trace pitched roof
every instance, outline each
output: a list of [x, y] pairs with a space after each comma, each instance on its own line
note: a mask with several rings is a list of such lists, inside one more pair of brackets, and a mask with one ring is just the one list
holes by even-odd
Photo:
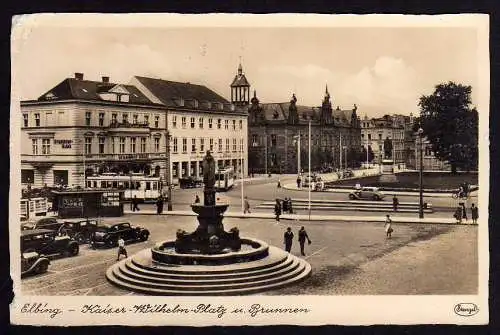
[[[108, 83], [97, 81], [81, 80], [74, 78], [67, 78], [44, 94], [38, 98], [39, 101], [70, 100], [74, 99], [83, 100], [107, 101], [101, 97], [100, 94], [110, 92], [108, 91], [119, 84], [113, 83]], [[129, 98], [129, 103], [153, 105], [154, 104], [135, 87], [131, 85], [121, 85], [130, 93]]]
[[250, 86], [250, 84], [246, 78], [244, 74], [237, 74], [234, 79], [231, 85], [231, 87], [238, 86]]
[[179, 98], [186, 100], [195, 99], [200, 102], [204, 101], [215, 102], [225, 104], [230, 103], [223, 97], [205, 86], [188, 83], [177, 82], [160, 79], [138, 76], [134, 77], [165, 105], [169, 107], [176, 107], [180, 104], [175, 101]]

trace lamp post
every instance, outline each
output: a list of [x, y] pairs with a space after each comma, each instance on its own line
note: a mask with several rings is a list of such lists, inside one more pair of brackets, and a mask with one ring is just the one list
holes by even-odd
[[171, 162], [170, 151], [170, 142], [171, 136], [169, 132], [167, 130], [166, 135], [166, 174], [165, 178], [167, 186], [167, 211], [172, 211], [172, 204], [171, 179], [171, 175], [170, 166]]
[[366, 167], [369, 168], [369, 143], [367, 138], [366, 143]]
[[343, 148], [345, 157], [344, 161], [346, 171], [348, 167], [347, 164], [347, 146], [344, 145]]
[[301, 151], [300, 134], [300, 130], [298, 134], [299, 135], [294, 136], [295, 141], [297, 145], [297, 175], [300, 175], [301, 171], [301, 159], [300, 155], [301, 155], [300, 149]]
[[312, 183], [311, 164], [311, 118], [309, 119], [308, 128], [309, 132], [308, 141], [308, 165], [309, 175], [308, 194], [308, 208], [309, 220], [310, 222], [311, 208], [311, 191]]
[[423, 193], [423, 137], [422, 139], [423, 129], [419, 127], [418, 131], [418, 135], [420, 144], [419, 148], [420, 154], [419, 178], [419, 218], [424, 218], [424, 214]]
[[244, 141], [243, 136], [240, 140], [240, 161], [241, 181], [241, 205], [242, 211], [244, 214], [244, 172], [243, 155], [244, 145]]

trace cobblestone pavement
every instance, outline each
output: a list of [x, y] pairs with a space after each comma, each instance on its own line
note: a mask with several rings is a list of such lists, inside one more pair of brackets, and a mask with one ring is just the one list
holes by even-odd
[[[272, 245], [283, 247], [283, 233], [287, 226], [291, 227], [296, 234], [301, 225], [305, 226], [313, 243], [306, 248], [306, 259], [311, 263], [313, 270], [312, 276], [302, 283], [292, 287], [265, 293], [269, 294], [349, 294], [355, 291], [358, 294], [368, 294], [380, 288], [380, 283], [373, 280], [373, 287], [362, 282], [366, 272], [367, 280], [372, 281], [370, 276], [379, 276], [382, 284], [386, 276], [394, 277], [395, 284], [401, 282], [401, 286], [396, 286], [401, 294], [415, 294], [415, 286], [411, 284], [413, 277], [421, 278], [428, 273], [432, 274], [418, 285], [419, 292], [441, 293], [457, 268], [449, 264], [460, 264], [460, 269], [473, 276], [477, 268], [477, 257], [458, 253], [462, 249], [464, 254], [469, 250], [476, 250], [477, 228], [468, 226], [460, 227], [445, 225], [394, 225], [395, 231], [391, 240], [386, 239], [382, 224], [361, 222], [308, 222], [288, 221], [277, 225], [274, 220], [225, 218], [224, 223], [227, 231], [234, 226], [239, 227], [242, 237], [252, 237], [263, 240]], [[21, 286], [23, 294], [32, 295], [118, 295], [135, 294], [117, 288], [107, 282], [105, 275], [106, 269], [115, 262], [117, 249], [90, 250], [85, 244], [81, 249], [80, 255], [70, 258], [63, 258], [52, 261], [47, 274], [22, 279]], [[127, 252], [131, 255], [160, 241], [174, 239], [176, 230], [180, 228], [190, 231], [196, 229], [197, 223], [194, 217], [172, 217], [144, 215], [125, 216], [119, 220], [127, 220], [134, 224], [148, 228], [152, 232], [149, 241], [127, 245]], [[414, 259], [412, 271], [402, 271], [391, 257], [402, 260]], [[473, 290], [477, 285], [477, 281], [469, 280], [470, 286], [457, 285], [447, 289], [454, 293], [464, 293], [462, 289]], [[442, 249], [432, 247], [420, 248], [418, 243], [433, 243], [437, 240]], [[400, 270], [401, 271], [373, 273], [373, 262], [376, 268]], [[298, 256], [300, 252], [296, 238], [291, 252]], [[447, 265], [447, 274], [439, 270]], [[343, 278], [353, 283], [348, 286]], [[436, 259], [435, 251], [441, 257]]]

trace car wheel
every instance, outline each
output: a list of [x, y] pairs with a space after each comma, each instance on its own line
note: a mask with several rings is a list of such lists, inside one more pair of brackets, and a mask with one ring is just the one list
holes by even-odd
[[380, 200], [380, 197], [376, 195], [374, 195], [373, 198], [373, 200], [377, 201]]
[[48, 263], [46, 262], [40, 262], [37, 266], [35, 270], [36, 273], [39, 274], [45, 273], [48, 269]]
[[355, 196], [353, 194], [349, 194], [349, 199], [354, 200], [355, 200]]
[[69, 252], [70, 256], [74, 256], [78, 255], [79, 251], [79, 247], [77, 243], [70, 245]]
[[79, 233], [75, 235], [74, 238], [78, 243], [79, 244], [84, 244], [85, 242], [85, 236], [84, 238], [83, 234]]
[[142, 232], [140, 235], [140, 240], [142, 241], [146, 241], [148, 238], [149, 234], [146, 232]]
[[111, 238], [106, 241], [106, 245], [110, 248], [114, 247], [117, 243], [118, 242], [116, 242], [112, 239]]

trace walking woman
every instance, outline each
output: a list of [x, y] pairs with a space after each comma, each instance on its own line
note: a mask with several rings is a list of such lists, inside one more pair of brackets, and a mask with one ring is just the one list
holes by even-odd
[[472, 222], [473, 224], [477, 224], [478, 214], [478, 207], [476, 207], [473, 203], [471, 206], [471, 212]]
[[386, 237], [390, 239], [393, 231], [392, 225], [392, 221], [389, 214], [387, 214], [386, 217], [385, 223], [385, 227]]
[[279, 224], [280, 220], [280, 216], [282, 212], [282, 208], [281, 203], [279, 199], [276, 199], [276, 201], [274, 209], [276, 220], [276, 224]]

